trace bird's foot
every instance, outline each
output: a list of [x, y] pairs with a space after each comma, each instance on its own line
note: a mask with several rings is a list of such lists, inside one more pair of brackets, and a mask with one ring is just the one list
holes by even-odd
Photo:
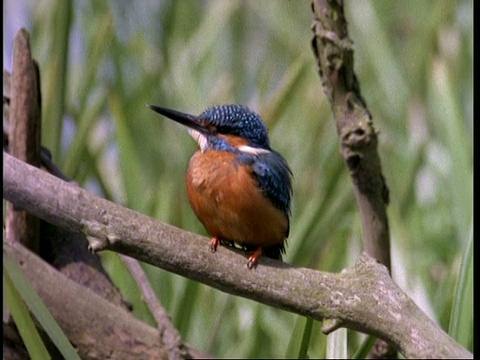
[[210, 242], [210, 249], [212, 253], [215, 252], [216, 252], [217, 248], [220, 243], [220, 239], [217, 237], [213, 237]]
[[248, 269], [256, 268], [258, 261], [258, 260], [261, 256], [263, 252], [263, 251], [262, 247], [258, 247], [249, 257], [248, 259], [247, 266]]

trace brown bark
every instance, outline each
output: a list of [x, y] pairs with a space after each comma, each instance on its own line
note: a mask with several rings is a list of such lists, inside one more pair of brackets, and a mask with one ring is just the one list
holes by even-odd
[[[349, 170], [362, 224], [364, 251], [386, 266], [390, 270], [390, 241], [388, 220], [386, 212], [386, 206], [389, 201], [389, 191], [382, 173], [379, 156], [377, 150], [377, 133], [374, 128], [370, 113], [360, 92], [360, 86], [354, 71], [354, 59], [353, 44], [348, 35], [347, 23], [345, 18], [342, 0], [312, 0], [312, 10], [314, 14], [312, 45], [324, 91], [331, 105], [340, 141], [340, 152]], [[371, 357], [396, 357], [396, 350], [378, 340]], [[385, 350], [380, 353], [379, 349]]]
[[104, 299], [90, 290], [70, 280], [38, 257], [17, 243], [8, 244], [4, 243], [4, 250], [17, 261], [39, 295], [60, 326], [77, 350], [82, 359], [168, 359], [168, 355], [162, 345], [158, 330], [147, 325], [135, 318], [132, 314]]
[[[40, 79], [38, 66], [31, 56], [29, 41], [29, 36], [24, 28], [16, 34], [14, 41], [14, 59], [10, 90], [10, 104], [6, 121], [8, 127], [9, 139], [8, 147], [11, 154], [21, 160], [38, 167], [40, 163], [40, 126], [41, 122]], [[11, 242], [18, 241], [35, 251], [39, 249], [39, 220], [25, 211], [17, 209], [11, 204], [7, 204], [6, 239]]]
[[373, 257], [390, 269], [390, 245], [388, 220], [386, 213], [386, 206], [389, 200], [388, 189], [381, 171], [380, 159], [377, 150], [377, 134], [365, 102], [360, 92], [360, 87], [354, 71], [354, 60], [353, 45], [348, 36], [347, 24], [343, 10], [343, 0], [312, 0], [312, 10], [314, 14], [312, 45], [324, 91], [330, 102], [340, 141], [340, 151], [350, 173], [362, 223], [364, 250]]

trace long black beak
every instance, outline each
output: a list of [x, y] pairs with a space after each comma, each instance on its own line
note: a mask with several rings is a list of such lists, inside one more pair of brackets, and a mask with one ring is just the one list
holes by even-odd
[[176, 122], [188, 127], [201, 133], [208, 133], [207, 128], [199, 121], [198, 117], [171, 109], [166, 108], [153, 105], [148, 105], [149, 108], [158, 113], [167, 117], [172, 120], [176, 121]]

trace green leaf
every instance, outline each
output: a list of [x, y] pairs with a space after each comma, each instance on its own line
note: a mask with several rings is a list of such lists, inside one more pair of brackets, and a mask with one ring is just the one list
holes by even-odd
[[311, 335], [312, 331], [313, 319], [311, 318], [306, 318], [304, 330], [298, 356], [299, 360], [300, 359], [308, 358], [308, 349]]
[[470, 229], [470, 234], [462, 261], [456, 289], [454, 303], [452, 309], [448, 333], [467, 349], [473, 350], [473, 265], [473, 225]]
[[368, 335], [360, 345], [357, 349], [353, 357], [351, 358], [356, 359], [365, 359], [371, 350], [375, 343], [377, 338], [376, 337], [372, 335]]
[[7, 306], [11, 313], [16, 326], [28, 352], [33, 360], [38, 359], [49, 359], [51, 358], [41, 338], [26, 306], [22, 298], [16, 289], [9, 276], [8, 271], [4, 265], [4, 280], [5, 298]]
[[[4, 253], [4, 266], [8, 276], [10, 277], [12, 283], [27, 306], [65, 359], [80, 359], [75, 349], [70, 342], [49, 311], [34, 289], [18, 264]], [[29, 354], [33, 357], [33, 352]]]

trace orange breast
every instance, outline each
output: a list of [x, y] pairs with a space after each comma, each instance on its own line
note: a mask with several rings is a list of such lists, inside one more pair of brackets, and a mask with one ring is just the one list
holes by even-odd
[[252, 245], [266, 247], [282, 245], [285, 239], [289, 225], [287, 216], [273, 205], [261, 192], [247, 165], [239, 164], [235, 162], [235, 154], [224, 151], [208, 150], [204, 152], [197, 151], [190, 160], [189, 166], [186, 177], [187, 194], [191, 205], [197, 216], [211, 236], [217, 237], [237, 242], [242, 245]]

